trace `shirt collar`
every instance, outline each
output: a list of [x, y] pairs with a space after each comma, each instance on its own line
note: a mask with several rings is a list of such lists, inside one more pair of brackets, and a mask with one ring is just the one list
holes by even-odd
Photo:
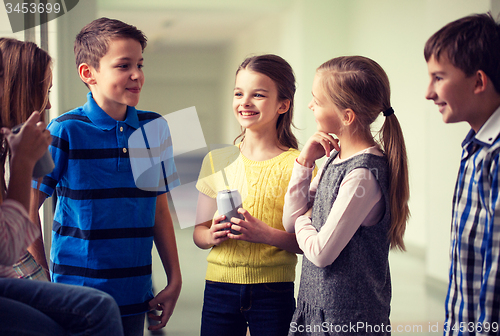
[[[95, 101], [92, 96], [91, 91], [87, 95], [87, 103], [83, 107], [86, 114], [89, 118], [95, 125], [103, 130], [110, 130], [117, 126], [117, 121], [109, 116]], [[124, 123], [135, 129], [139, 128], [139, 122], [136, 109], [132, 106], [127, 106], [127, 115]]]
[[496, 110], [479, 130], [476, 134], [472, 128], [469, 132], [462, 145], [463, 147], [472, 141], [479, 144], [483, 146], [490, 146], [493, 144], [500, 134], [500, 105]]

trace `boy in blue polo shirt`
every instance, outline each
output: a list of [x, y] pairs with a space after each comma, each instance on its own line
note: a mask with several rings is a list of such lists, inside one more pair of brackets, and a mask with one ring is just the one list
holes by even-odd
[[[43, 179], [37, 193], [40, 204], [57, 189], [58, 199], [54, 217], [50, 269], [53, 282], [89, 286], [102, 290], [114, 297], [120, 307], [125, 335], [143, 335], [145, 313], [150, 310], [162, 310], [161, 316], [157, 317], [159, 324], [149, 328], [155, 330], [164, 327], [172, 313], [181, 290], [181, 276], [173, 227], [166, 192], [179, 184], [174, 163], [170, 136], [167, 126], [161, 148], [163, 158], [169, 158], [162, 163], [166, 178], [164, 192], [138, 189], [135, 183], [129, 156], [128, 139], [135, 130], [144, 130], [143, 125], [162, 116], [156, 113], [135, 110], [144, 81], [142, 53], [146, 45], [146, 38], [141, 31], [120, 21], [103, 18], [94, 21], [83, 28], [76, 38], [74, 49], [79, 76], [90, 90], [87, 103], [54, 119], [48, 126], [53, 139], [50, 149], [56, 166], [53, 172]], [[153, 297], [151, 276], [152, 262], [151, 252], [154, 239], [168, 279], [168, 285], [157, 296]], [[34, 256], [41, 263], [46, 262], [40, 243]]]
[[426, 98], [435, 101], [445, 123], [467, 122], [472, 128], [462, 143], [462, 157], [453, 200], [453, 207], [450, 256], [449, 286], [446, 301], [446, 320], [444, 326], [444, 335], [497, 335], [500, 330], [500, 25], [488, 14], [480, 14], [466, 17], [450, 23], [434, 34], [426, 43], [424, 53], [430, 78], [430, 83], [426, 93]]

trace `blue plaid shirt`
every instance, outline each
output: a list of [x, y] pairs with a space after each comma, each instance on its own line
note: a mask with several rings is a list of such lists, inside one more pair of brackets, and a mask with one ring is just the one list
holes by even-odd
[[462, 144], [463, 150], [460, 167], [454, 194], [450, 253], [451, 261], [448, 292], [446, 302], [446, 321], [444, 327], [444, 335], [498, 335], [500, 328], [500, 271], [499, 267], [500, 249], [500, 201], [499, 197], [500, 125], [500, 106], [477, 133], [471, 130]]

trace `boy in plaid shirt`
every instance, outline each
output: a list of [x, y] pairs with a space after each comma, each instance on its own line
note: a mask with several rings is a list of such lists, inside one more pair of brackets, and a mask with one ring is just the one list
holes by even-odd
[[434, 34], [426, 43], [424, 53], [427, 62], [430, 81], [426, 94], [426, 98], [435, 102], [446, 124], [464, 121], [470, 123], [471, 129], [462, 144], [463, 151], [454, 195], [450, 254], [451, 258], [448, 293], [446, 300], [446, 320], [444, 326], [444, 335], [497, 335], [500, 327], [500, 271], [499, 267], [500, 249], [500, 200], [499, 196], [500, 130], [500, 25], [488, 14], [479, 14], [466, 17], [450, 23]]

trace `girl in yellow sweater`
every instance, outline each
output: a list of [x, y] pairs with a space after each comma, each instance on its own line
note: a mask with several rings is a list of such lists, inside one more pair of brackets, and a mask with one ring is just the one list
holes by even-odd
[[[205, 158], [200, 176], [205, 176], [204, 172], [213, 169], [215, 163], [227, 162], [223, 171], [199, 179], [196, 187], [200, 190], [197, 211], [197, 224], [193, 236], [195, 244], [202, 249], [211, 249], [207, 259], [208, 263], [201, 329], [201, 335], [234, 336], [245, 335], [248, 327], [252, 336], [264, 335], [269, 336], [287, 335], [295, 305], [293, 282], [295, 278], [296, 253], [301, 253], [294, 235], [285, 231], [282, 222], [284, 199], [294, 163], [299, 154], [297, 141], [291, 130], [293, 114], [293, 104], [295, 89], [295, 78], [291, 67], [284, 59], [275, 55], [262, 55], [248, 58], [239, 66], [236, 75], [233, 104], [234, 115], [244, 130], [236, 140], [242, 139], [236, 146], [213, 151]], [[217, 214], [216, 196], [219, 190], [238, 189], [244, 202], [239, 212], [245, 219], [232, 218], [230, 222], [221, 222], [225, 217]]]

